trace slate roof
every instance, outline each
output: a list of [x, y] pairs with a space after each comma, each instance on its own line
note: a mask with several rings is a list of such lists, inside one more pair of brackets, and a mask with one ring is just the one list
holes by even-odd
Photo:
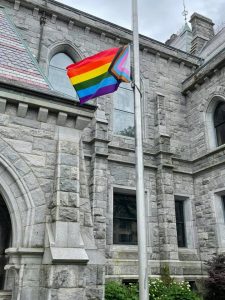
[[203, 58], [204, 58], [205, 62], [208, 61], [217, 54], [222, 51], [225, 47], [225, 27], [223, 27], [214, 37], [205, 44], [199, 55]]
[[14, 26], [6, 14], [4, 9], [0, 8], [0, 81], [6, 81], [15, 84], [29, 87], [44, 91], [50, 91], [51, 89], [50, 85], [48, 81], [40, 69], [37, 62], [24, 42]]
[[193, 37], [192, 35], [192, 31], [186, 21], [185, 24], [182, 28], [180, 32], [177, 36], [171, 43], [170, 45], [176, 48], [186, 52], [190, 53], [191, 47], [191, 42]]

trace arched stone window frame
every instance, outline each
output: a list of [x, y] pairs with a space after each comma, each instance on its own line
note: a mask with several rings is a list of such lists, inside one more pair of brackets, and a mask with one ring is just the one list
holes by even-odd
[[41, 59], [39, 63], [46, 77], [48, 76], [48, 70], [50, 61], [52, 57], [56, 54], [60, 52], [63, 52], [70, 56], [74, 61], [77, 61], [82, 59], [88, 56], [88, 54], [83, 47], [77, 46], [70, 41], [65, 39], [66, 40], [61, 40], [56, 42], [52, 44], [46, 45], [45, 51], [42, 51], [42, 54]]
[[[71, 42], [65, 41], [63, 42], [58, 42], [54, 44], [48, 49], [47, 62], [45, 73], [48, 78], [49, 78], [49, 73], [50, 63], [53, 57], [58, 54], [61, 53], [63, 53], [67, 55], [73, 62], [79, 61], [84, 58], [82, 53], [79, 49], [78, 47], [74, 46]], [[50, 83], [51, 85], [51, 82]]]
[[47, 60], [48, 62], [48, 66], [49, 68], [49, 64], [53, 56], [57, 54], [62, 52], [68, 55], [72, 60], [77, 61], [81, 60], [81, 59], [85, 58], [84, 54], [83, 53], [79, 48], [67, 41], [65, 42], [59, 42], [54, 44], [49, 48]]
[[[4, 154], [0, 154], [0, 192], [6, 204], [10, 215], [12, 226], [12, 248], [25, 247], [33, 247], [33, 243], [37, 246], [34, 234], [33, 233], [35, 225], [36, 227], [38, 216], [37, 211], [39, 206], [47, 205], [46, 203], [43, 192], [39, 186], [38, 182], [32, 171], [26, 163], [22, 159], [18, 159], [18, 169], [10, 160], [10, 154], [6, 157], [7, 152], [13, 154], [18, 158], [18, 155], [12, 148], [2, 141], [0, 141], [0, 146], [5, 146]], [[26, 184], [32, 178], [34, 184]]]
[[[213, 150], [219, 147], [217, 140], [217, 136], [214, 124], [214, 119], [215, 111], [219, 103], [224, 102], [225, 104], [225, 96], [219, 95], [213, 95], [210, 100], [209, 105], [208, 105], [205, 117], [206, 131], [207, 145], [209, 149], [209, 150]], [[221, 147], [223, 146], [225, 145], [221, 145]]]
[[[9, 213], [12, 227], [11, 245], [6, 251], [9, 257], [9, 262], [6, 266], [6, 271], [5, 288], [9, 290], [13, 289], [14, 293], [12, 297], [16, 299], [20, 292], [18, 288], [19, 281], [18, 281], [20, 270], [24, 271], [20, 261], [21, 251], [24, 253], [31, 251], [32, 255], [37, 254], [42, 260], [42, 256], [44, 243], [44, 231], [40, 231], [39, 227], [40, 223], [44, 224], [46, 216], [42, 215], [40, 220], [39, 209], [46, 206], [46, 201], [42, 190], [37, 179], [28, 165], [11, 146], [9, 146], [1, 137], [0, 142], [0, 147], [1, 151], [0, 156], [0, 193], [3, 198]], [[39, 236], [37, 241], [37, 232], [39, 232]], [[15, 289], [12, 287], [16, 285]]]

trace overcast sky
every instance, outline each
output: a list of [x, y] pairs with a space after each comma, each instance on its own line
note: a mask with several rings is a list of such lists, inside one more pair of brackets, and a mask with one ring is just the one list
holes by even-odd
[[[139, 0], [139, 32], [150, 37], [158, 40], [164, 42], [169, 38], [172, 33], [177, 33], [184, 24], [184, 17], [182, 16], [183, 6], [183, 0]], [[132, 0], [58, 0], [58, 1], [88, 13], [125, 27], [131, 29], [131, 6]], [[185, 0], [186, 4], [186, 8], [188, 11], [188, 15], [187, 20], [189, 21], [192, 13], [197, 12], [210, 18], [215, 22], [215, 30], [225, 22], [225, 0]]]

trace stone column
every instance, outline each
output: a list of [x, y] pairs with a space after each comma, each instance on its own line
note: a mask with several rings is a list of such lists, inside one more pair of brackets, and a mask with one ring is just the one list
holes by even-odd
[[55, 179], [53, 199], [50, 205], [51, 222], [47, 226], [47, 231], [54, 233], [52, 238], [50, 234], [48, 234], [50, 239], [49, 244], [50, 248], [49, 257], [53, 262], [68, 260], [75, 262], [84, 263], [88, 262], [88, 257], [84, 249], [84, 244], [81, 235], [79, 215], [79, 190], [80, 186], [79, 181], [79, 158], [80, 138], [81, 132], [75, 129], [59, 127], [58, 138], [57, 161], [55, 171]]
[[176, 229], [175, 206], [173, 186], [173, 172], [172, 167], [164, 164], [165, 157], [158, 157], [159, 166], [158, 167], [156, 184], [157, 186], [157, 197], [158, 215], [159, 233], [160, 255], [161, 260], [177, 260], [178, 258], [177, 236]]
[[92, 204], [92, 210], [94, 225], [94, 233], [98, 249], [105, 253], [106, 241], [106, 214], [108, 191], [108, 152], [108, 123], [105, 117], [105, 112], [99, 110], [96, 112], [95, 129], [92, 142], [92, 155], [91, 166], [92, 172], [90, 186], [90, 193]]
[[55, 178], [53, 198], [49, 206], [50, 210], [50, 215], [46, 227], [45, 251], [43, 261], [44, 265], [41, 272], [40, 293], [40, 299], [56, 299], [60, 300], [81, 299], [86, 299], [86, 286], [87, 286], [85, 273], [89, 259], [85, 247], [81, 233], [80, 214], [79, 210], [80, 204], [80, 145], [81, 131], [76, 129], [66, 128], [58, 126], [58, 137], [57, 160], [55, 170]]
[[[170, 137], [168, 133], [166, 116], [165, 103], [165, 97], [159, 93], [156, 98], [156, 110], [155, 129], [156, 127], [155, 136], [155, 144], [157, 155], [157, 164], [158, 166], [156, 182], [157, 202], [158, 214], [159, 234], [159, 238], [160, 260], [178, 260], [178, 251], [177, 240], [176, 225], [175, 210], [173, 174], [172, 155], [170, 148]], [[172, 263], [170, 269], [172, 274], [174, 272], [172, 269]]]
[[55, 182], [53, 199], [50, 205], [50, 215], [46, 230], [46, 247], [43, 261], [45, 265], [42, 269], [41, 282], [42, 292], [41, 299], [55, 299], [62, 300], [91, 299], [102, 300], [104, 296], [104, 259], [97, 247], [94, 236], [89, 190], [81, 138], [81, 131], [75, 129], [59, 127], [58, 138], [58, 143], [57, 160], [55, 172]]

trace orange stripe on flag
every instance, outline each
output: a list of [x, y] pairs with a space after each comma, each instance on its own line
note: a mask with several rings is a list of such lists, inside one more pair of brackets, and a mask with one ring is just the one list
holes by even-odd
[[70, 80], [73, 86], [74, 85], [80, 83], [84, 81], [89, 80], [96, 77], [101, 75], [107, 72], [111, 63], [108, 63], [92, 70], [70, 78]]
[[88, 61], [87, 62], [87, 63], [80, 67], [76, 68], [76, 64], [75, 64], [69, 68], [68, 67], [67, 74], [70, 78], [76, 76], [81, 75], [79, 74], [85, 73], [108, 63], [112, 62], [115, 56], [115, 54], [105, 57], [103, 57], [97, 61], [92, 61], [94, 62]]

